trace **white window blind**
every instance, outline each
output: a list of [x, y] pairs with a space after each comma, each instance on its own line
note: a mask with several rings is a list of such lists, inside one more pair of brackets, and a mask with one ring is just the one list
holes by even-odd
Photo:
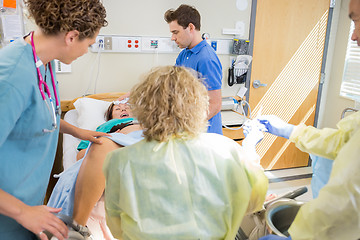
[[354, 28], [354, 24], [352, 21], [351, 24], [349, 35], [347, 48], [344, 68], [344, 72], [341, 86], [340, 95], [341, 96], [348, 98], [353, 100], [360, 101], [360, 47], [358, 46], [356, 41], [352, 41], [351, 38]]

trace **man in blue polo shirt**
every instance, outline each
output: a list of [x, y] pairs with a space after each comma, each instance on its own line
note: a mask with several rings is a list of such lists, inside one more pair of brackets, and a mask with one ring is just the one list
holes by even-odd
[[209, 100], [209, 110], [208, 117], [209, 123], [208, 132], [222, 134], [221, 107], [222, 65], [221, 64], [213, 48], [204, 40], [202, 38], [200, 31], [200, 14], [194, 7], [183, 4], [179, 6], [176, 10], [170, 9], [165, 13], [164, 18], [169, 25], [172, 35], [171, 39], [177, 43], [180, 48], [184, 48], [176, 59], [176, 65], [188, 67], [193, 69], [200, 73], [201, 77], [205, 79], [205, 83], [208, 90]]

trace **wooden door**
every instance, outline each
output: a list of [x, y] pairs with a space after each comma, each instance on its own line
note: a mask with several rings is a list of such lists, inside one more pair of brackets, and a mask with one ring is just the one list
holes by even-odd
[[[263, 115], [273, 114], [292, 124], [298, 124], [302, 122], [308, 125], [313, 125], [321, 70], [330, 0], [258, 0], [257, 4], [253, 48], [253, 57], [249, 97], [249, 102], [255, 116], [261, 107]], [[261, 164], [266, 169], [277, 169], [304, 166], [308, 166], [308, 154], [301, 152], [291, 143], [285, 139], [266, 134], [264, 138], [257, 147], [258, 152], [261, 157]], [[258, 80], [263, 84], [268, 84], [264, 87], [253, 88], [253, 80]]]

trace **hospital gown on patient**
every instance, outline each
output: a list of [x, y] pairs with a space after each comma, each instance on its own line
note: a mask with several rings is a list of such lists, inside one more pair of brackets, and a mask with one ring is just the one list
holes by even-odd
[[[60, 177], [52, 192], [51, 196], [47, 205], [53, 207], [58, 208], [62, 208], [61, 214], [64, 214], [68, 216], [72, 216], [73, 212], [74, 201], [75, 193], [75, 185], [79, 170], [83, 160], [86, 156], [87, 152], [86, 152], [85, 156], [64, 172], [60, 174]], [[123, 146], [128, 146], [133, 144], [143, 139], [142, 134], [142, 130], [138, 131], [135, 131], [128, 134], [117, 133], [113, 133], [108, 138], [119, 144]]]

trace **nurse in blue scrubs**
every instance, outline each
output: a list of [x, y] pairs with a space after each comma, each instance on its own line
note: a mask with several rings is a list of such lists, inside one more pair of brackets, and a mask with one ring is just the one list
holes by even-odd
[[99, 0], [25, 0], [26, 7], [38, 26], [37, 30], [24, 37], [13, 42], [0, 51], [0, 196], [0, 239], [47, 239], [43, 231], [49, 231], [61, 240], [67, 237], [68, 231], [64, 223], [52, 214], [61, 210], [42, 205], [54, 160], [59, 132], [70, 134], [81, 139], [99, 142], [96, 138], [105, 134], [77, 128], [60, 119], [60, 101], [58, 97], [58, 88], [53, 67], [53, 60], [57, 59], [64, 63], [69, 64], [74, 60], [87, 52], [90, 45], [94, 43], [101, 27], [107, 25], [105, 9]]

